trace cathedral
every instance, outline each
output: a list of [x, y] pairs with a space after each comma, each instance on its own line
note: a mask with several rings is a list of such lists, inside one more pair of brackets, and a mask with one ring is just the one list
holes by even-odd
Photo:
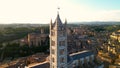
[[[94, 66], [96, 66], [94, 62], [95, 58], [95, 54], [90, 50], [85, 50], [78, 52], [70, 54], [68, 52], [67, 45], [68, 47], [67, 42], [67, 22], [65, 19], [65, 23], [62, 23], [61, 18], [60, 20], [59, 11], [57, 14], [56, 20], [55, 18], [54, 24], [51, 19], [50, 26], [50, 35], [49, 33], [50, 41], [50, 50], [49, 61], [39, 65], [37, 65], [33, 67], [30, 68], [94, 68]], [[97, 66], [96, 68], [98, 68]]]

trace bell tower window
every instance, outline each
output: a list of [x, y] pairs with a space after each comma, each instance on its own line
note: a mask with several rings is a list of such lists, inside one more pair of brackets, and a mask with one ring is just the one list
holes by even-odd
[[52, 54], [55, 54], [55, 50], [53, 48], [51, 51]]
[[53, 31], [51, 31], [51, 36], [54, 36], [55, 34], [55, 32]]
[[65, 60], [64, 57], [61, 57], [60, 60], [61, 63], [64, 63]]
[[60, 36], [61, 36], [65, 35], [63, 33], [63, 31], [59, 31]]
[[63, 49], [60, 50], [60, 55], [63, 55], [65, 50]]
[[52, 62], [55, 62], [54, 56], [52, 59]]
[[55, 46], [55, 41], [51, 40], [51, 45], [54, 46]]
[[61, 46], [65, 46], [65, 41], [60, 41], [59, 44]]

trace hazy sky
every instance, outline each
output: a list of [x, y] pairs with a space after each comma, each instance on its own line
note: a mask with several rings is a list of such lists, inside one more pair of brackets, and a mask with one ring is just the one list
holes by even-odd
[[60, 16], [63, 22], [66, 18], [68, 22], [74, 22], [91, 21], [120, 21], [120, 0], [0, 0], [0, 23], [34, 23], [49, 23], [52, 18], [53, 22], [56, 17], [57, 13], [57, 9], [58, 5], [60, 8], [60, 12], [59, 10]]

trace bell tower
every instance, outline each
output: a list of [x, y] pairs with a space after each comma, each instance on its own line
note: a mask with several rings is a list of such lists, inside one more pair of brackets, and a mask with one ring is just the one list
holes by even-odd
[[59, 13], [58, 11], [58, 13], [54, 23], [53, 24], [51, 19], [50, 26], [50, 36], [49, 34], [50, 38], [50, 68], [67, 68], [67, 35], [66, 26], [67, 22], [66, 20], [64, 24], [63, 24], [60, 18]]

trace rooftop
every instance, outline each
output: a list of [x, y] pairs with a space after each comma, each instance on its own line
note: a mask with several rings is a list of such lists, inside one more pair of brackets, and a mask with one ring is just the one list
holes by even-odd
[[84, 58], [88, 56], [93, 55], [93, 51], [92, 53], [90, 50], [87, 50], [79, 52], [71, 54], [70, 53], [70, 57], [74, 60], [81, 59], [79, 58]]
[[[82, 51], [68, 55], [67, 59], [68, 57], [67, 61], [68, 59], [68, 63], [70, 63], [74, 60], [75, 60], [86, 57], [94, 54], [89, 50], [85, 50], [83, 51]], [[29, 66], [29, 68], [49, 68], [50, 67], [50, 63], [46, 61], [45, 62], [36, 64]]]

